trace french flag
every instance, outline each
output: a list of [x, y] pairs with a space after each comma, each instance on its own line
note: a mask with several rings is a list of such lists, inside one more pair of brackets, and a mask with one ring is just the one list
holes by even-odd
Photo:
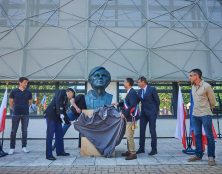
[[6, 115], [7, 111], [7, 90], [6, 88], [4, 95], [1, 105], [0, 110], [0, 132], [3, 132], [5, 128]]

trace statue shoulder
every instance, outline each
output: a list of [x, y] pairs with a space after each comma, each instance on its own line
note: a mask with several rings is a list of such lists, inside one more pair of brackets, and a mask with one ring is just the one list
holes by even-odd
[[92, 96], [93, 94], [92, 95], [92, 90], [89, 90], [85, 96]]
[[106, 92], [106, 96], [109, 97], [113, 97], [113, 95], [109, 93]]
[[105, 98], [106, 98], [107, 103], [111, 104], [113, 97], [113, 95], [109, 93], [106, 92]]

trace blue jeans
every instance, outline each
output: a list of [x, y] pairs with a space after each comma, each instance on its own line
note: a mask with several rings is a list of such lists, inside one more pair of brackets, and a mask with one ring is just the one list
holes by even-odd
[[212, 157], [215, 158], [215, 143], [212, 128], [212, 116], [208, 115], [204, 116], [193, 116], [193, 119], [192, 119], [194, 127], [194, 131], [196, 143], [196, 152], [195, 150], [196, 156], [197, 156], [201, 158], [203, 157], [202, 140], [202, 124], [205, 131], [207, 138], [208, 144], [207, 149], [208, 147], [208, 157]]
[[[78, 117], [77, 116], [73, 114], [74, 113], [70, 111], [66, 113], [68, 114], [67, 115], [70, 121], [73, 121], [77, 119]], [[64, 136], [71, 125], [72, 124], [66, 124], [66, 122], [63, 126], [63, 138]]]

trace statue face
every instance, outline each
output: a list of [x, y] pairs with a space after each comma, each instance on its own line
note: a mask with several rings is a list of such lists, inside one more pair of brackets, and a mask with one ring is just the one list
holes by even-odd
[[96, 88], [104, 88], [104, 89], [109, 85], [110, 81], [110, 77], [109, 73], [106, 70], [102, 69], [97, 71], [90, 77], [89, 81], [91, 84], [93, 89]]

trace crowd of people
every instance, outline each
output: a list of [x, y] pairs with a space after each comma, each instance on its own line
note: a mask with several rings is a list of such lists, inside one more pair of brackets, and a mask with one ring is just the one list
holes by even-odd
[[[138, 92], [133, 88], [134, 84], [134, 80], [131, 78], [125, 78], [124, 85], [126, 92], [125, 98], [117, 103], [112, 103], [112, 105], [120, 108], [120, 118], [126, 120], [126, 127], [127, 151], [121, 155], [127, 160], [132, 160], [137, 158], [137, 154], [145, 153], [145, 136], [147, 124], [149, 124], [149, 129], [151, 136], [151, 150], [148, 155], [155, 155], [158, 153], [157, 146], [156, 121], [159, 113], [160, 100], [156, 88], [149, 85], [147, 79], [142, 76], [137, 81], [138, 85], [140, 88]], [[67, 156], [70, 154], [65, 152], [63, 137], [68, 129], [78, 117], [84, 109], [87, 109], [84, 95], [80, 94], [78, 96], [73, 88], [69, 88], [65, 90], [57, 90], [51, 102], [46, 109], [44, 115], [46, 119], [47, 128], [46, 133], [46, 159], [51, 160], [57, 160], [53, 155], [53, 150], [55, 149], [57, 156]], [[196, 151], [194, 156], [187, 161], [197, 161], [201, 160], [203, 156], [202, 141], [202, 125], [206, 133], [208, 144], [208, 162], [211, 166], [215, 165], [215, 144], [212, 129], [212, 110], [216, 104], [215, 96], [211, 86], [202, 79], [202, 73], [200, 69], [194, 69], [190, 71], [189, 78], [192, 85], [192, 94], [194, 102], [193, 115], [193, 120], [196, 145]], [[29, 110], [32, 103], [32, 94], [28, 88], [29, 79], [25, 77], [21, 77], [19, 80], [19, 86], [11, 91], [9, 98], [10, 109], [12, 110], [12, 123], [10, 141], [10, 149], [8, 154], [14, 154], [16, 141], [16, 134], [21, 121], [22, 139], [22, 148], [23, 152], [28, 153], [27, 144], [27, 132], [29, 121]], [[139, 149], [136, 150], [134, 139], [134, 135], [138, 119], [139, 121], [140, 134], [139, 145]], [[53, 145], [53, 139], [55, 135], [55, 142]]]

